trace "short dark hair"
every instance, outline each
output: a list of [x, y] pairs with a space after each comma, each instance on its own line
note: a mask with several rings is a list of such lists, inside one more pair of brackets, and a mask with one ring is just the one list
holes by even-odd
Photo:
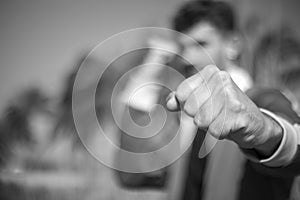
[[175, 16], [173, 22], [173, 29], [180, 32], [185, 32], [189, 30], [199, 22], [208, 22], [220, 31], [226, 33], [230, 32], [234, 32], [236, 29], [235, 15], [233, 9], [230, 4], [226, 3], [226, 2], [206, 0], [194, 0], [187, 3], [183, 4]]

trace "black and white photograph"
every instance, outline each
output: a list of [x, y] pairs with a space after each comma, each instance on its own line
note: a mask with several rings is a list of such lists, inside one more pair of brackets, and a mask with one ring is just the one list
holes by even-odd
[[94, 0], [0, 0], [0, 200], [300, 200], [300, 1], [296, 0]]

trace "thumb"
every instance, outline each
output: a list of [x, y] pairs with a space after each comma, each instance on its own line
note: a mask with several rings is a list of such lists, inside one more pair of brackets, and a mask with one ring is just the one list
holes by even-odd
[[176, 97], [175, 94], [175, 92], [172, 92], [167, 96], [166, 101], [166, 106], [169, 111], [178, 111], [180, 110], [180, 106], [179, 102]]

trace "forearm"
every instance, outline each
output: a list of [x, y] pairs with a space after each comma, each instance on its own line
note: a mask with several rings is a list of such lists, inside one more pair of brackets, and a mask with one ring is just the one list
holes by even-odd
[[266, 114], [264, 114], [266, 127], [265, 125], [264, 130], [265, 133], [266, 134], [270, 136], [266, 142], [255, 147], [254, 148], [262, 158], [267, 158], [274, 154], [280, 145], [281, 142], [283, 138], [283, 128], [272, 118]]
[[256, 152], [256, 154], [248, 150], [244, 151], [248, 158], [254, 162], [260, 163], [266, 166], [271, 167], [279, 167], [286, 166], [292, 162], [296, 154], [298, 147], [298, 135], [299, 129], [297, 126], [293, 125], [286, 120], [266, 110], [260, 109], [268, 119], [268, 124], [266, 128], [269, 132], [270, 136], [266, 143], [254, 148]]

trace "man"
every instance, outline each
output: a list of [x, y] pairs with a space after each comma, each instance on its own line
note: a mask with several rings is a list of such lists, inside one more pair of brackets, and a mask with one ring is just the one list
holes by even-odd
[[[243, 91], [247, 89], [251, 86], [251, 78], [244, 70], [237, 66], [239, 57], [240, 47], [233, 13], [231, 8], [228, 4], [219, 2], [208, 2], [196, 1], [185, 4], [178, 13], [174, 20], [174, 29], [184, 33], [189, 37], [183, 36], [176, 39], [181, 47], [183, 58], [187, 60], [191, 65], [176, 67], [179, 71], [183, 68], [190, 68], [182, 71], [188, 71], [187, 76], [196, 73], [208, 64], [217, 64], [230, 73], [234, 80]], [[138, 123], [148, 118], [148, 112], [157, 101], [158, 96], [161, 95], [158, 87], [152, 87], [137, 95], [128, 103], [127, 98], [123, 97], [123, 101], [127, 103], [130, 108], [133, 117]], [[156, 177], [151, 174], [131, 174], [121, 173], [122, 182], [131, 187], [144, 186], [150, 187], [154, 185], [159, 186], [165, 182], [162, 178], [162, 171], [158, 171]], [[140, 140], [122, 134], [121, 139], [121, 144], [122, 148], [132, 151], [142, 151], [142, 147], [148, 151], [153, 150], [153, 145], [156, 149], [167, 142], [160, 142], [164, 140], [159, 137], [159, 143], [155, 144], [154, 140], [150, 141], [148, 140], [145, 144]], [[200, 160], [198, 157], [199, 148], [197, 148], [196, 156], [192, 155], [195, 161], [198, 165], [191, 163], [190, 167], [198, 171], [195, 175], [192, 171], [191, 176], [197, 179], [198, 184], [195, 192], [200, 194], [202, 182], [202, 175], [205, 171], [206, 157]], [[155, 70], [155, 68], [146, 69], [137, 74], [128, 84], [125, 91], [135, 87], [141, 83], [156, 76], [160, 72]], [[184, 117], [184, 121], [180, 121], [184, 128], [185, 133], [180, 135], [184, 147], [194, 134], [193, 121]], [[165, 63], [165, 57], [170, 57], [170, 55], [165, 55], [167, 51], [159, 51], [151, 50], [146, 57], [144, 63]], [[170, 49], [174, 52], [179, 51], [170, 45], [159, 40], [158, 44], [152, 46], [163, 46], [164, 49]], [[203, 134], [197, 134], [196, 140], [200, 142], [194, 142], [194, 146], [201, 144]], [[126, 122], [127, 117], [123, 117], [123, 127], [130, 126]], [[164, 131], [162, 136], [169, 135], [168, 131]], [[189, 182], [186, 186], [190, 192]], [[193, 42], [190, 38], [194, 39], [197, 43]], [[129, 92], [123, 92], [126, 94], [132, 94]], [[201, 20], [202, 16], [206, 20]], [[185, 198], [190, 199], [190, 195]], [[202, 167], [194, 167], [199, 165]]]
[[[218, 199], [222, 197], [208, 194], [204, 191], [208, 187], [202, 184], [205, 176], [207, 181], [203, 184], [211, 185], [214, 190], [209, 192], [218, 193], [222, 188], [216, 186], [212, 177], [213, 165], [208, 164], [206, 158], [196, 160], [198, 153], [206, 133], [218, 139], [225, 139], [235, 142], [249, 160], [246, 164], [241, 187], [235, 189], [240, 189], [238, 199], [288, 199], [293, 178], [299, 173], [299, 162], [298, 145], [299, 125], [291, 125], [299, 119], [284, 118], [283, 116], [296, 116], [287, 108], [283, 111], [278, 107], [273, 110], [262, 110], [257, 106], [268, 107], [260, 103], [259, 99], [264, 94], [258, 91], [253, 97], [254, 102], [238, 87], [230, 73], [231, 69], [238, 69], [232, 61], [237, 57], [238, 49], [235, 41], [236, 29], [233, 12], [229, 5], [221, 2], [207, 1], [193, 1], [184, 5], [179, 12], [174, 21], [175, 30], [182, 32], [196, 40], [201, 45], [197, 46], [190, 45], [184, 38], [179, 38], [186, 59], [190, 61], [199, 71], [179, 85], [175, 93], [171, 93], [167, 100], [167, 107], [171, 110], [182, 108], [185, 113], [192, 117], [199, 130], [194, 142], [187, 180], [187, 187], [183, 199]], [[271, 95], [283, 104], [281, 105], [289, 106], [286, 99], [281, 95]], [[227, 184], [220, 187], [228, 187], [225, 185], [237, 184], [238, 182], [232, 183], [229, 178]], [[223, 196], [222, 199], [231, 199], [235, 196]], [[221, 163], [221, 172], [226, 163]], [[213, 66], [210, 58], [215, 62]]]
[[[181, 7], [174, 18], [173, 23], [173, 28], [178, 31], [183, 33], [196, 41], [196, 43], [184, 36], [177, 38], [179, 43], [182, 48], [182, 56], [192, 64], [191, 68], [193, 69], [191, 75], [196, 73], [207, 65], [214, 64], [220, 68], [229, 72], [234, 82], [238, 85], [241, 90], [245, 91], [251, 87], [252, 83], [251, 79], [247, 72], [238, 66], [241, 48], [238, 29], [236, 23], [234, 13], [230, 5], [224, 2], [204, 1], [190, 1]], [[188, 165], [187, 177], [184, 195], [184, 199], [199, 199], [203, 196], [204, 199], [218, 199], [225, 196], [229, 199], [233, 199], [237, 192], [236, 186], [239, 180], [238, 171], [239, 167], [238, 164], [243, 159], [238, 150], [235, 146], [226, 142], [219, 142], [214, 148], [214, 143], [209, 144], [209, 137], [205, 135], [205, 131], [198, 131], [193, 145], [191, 157]], [[222, 163], [227, 162], [232, 158], [220, 154], [224, 152], [232, 157], [238, 156], [233, 162], [236, 166], [230, 166], [231, 168], [224, 166], [220, 166], [219, 169], [214, 169]], [[231, 185], [226, 185], [227, 179], [234, 180]], [[192, 133], [183, 133], [183, 138], [190, 134]], [[199, 160], [198, 152], [203, 158]], [[221, 169], [226, 173], [220, 174]], [[209, 149], [204, 153], [202, 149]], [[207, 157], [206, 155], [213, 149], [214, 149]], [[226, 179], [223, 174], [228, 174]], [[217, 192], [214, 188], [218, 188]], [[208, 147], [205, 146], [208, 142]]]

